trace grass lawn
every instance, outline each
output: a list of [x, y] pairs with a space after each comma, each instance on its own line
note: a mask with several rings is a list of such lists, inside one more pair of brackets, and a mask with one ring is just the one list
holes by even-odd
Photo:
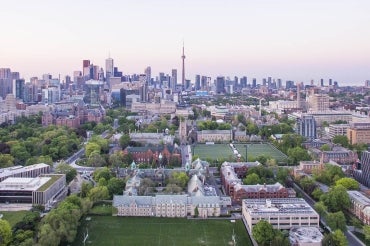
[[94, 206], [90, 211], [89, 213], [91, 214], [100, 215], [112, 215], [112, 205], [108, 204], [102, 204], [100, 205]]
[[89, 235], [86, 245], [165, 245], [176, 245], [180, 246], [191, 245], [206, 245], [219, 246], [229, 245], [234, 228], [236, 236], [237, 245], [244, 245], [248, 246], [252, 245], [242, 221], [238, 220], [234, 223], [229, 220], [191, 220], [176, 218], [156, 218], [100, 216], [90, 216], [90, 221], [83, 219], [73, 246], [82, 245], [83, 235], [87, 227]]
[[[193, 150], [193, 155], [197, 155], [202, 160], [210, 159], [214, 160], [223, 158], [231, 161], [235, 161], [235, 157], [232, 150], [228, 144], [208, 144], [210, 145], [202, 144], [196, 144]], [[287, 156], [283, 153], [270, 144], [268, 143], [254, 143], [252, 144], [248, 143], [248, 157], [257, 157], [262, 155], [269, 156], [277, 160], [278, 163], [286, 162]], [[234, 144], [240, 154], [245, 158], [245, 144]]]
[[32, 213], [29, 211], [0, 211], [0, 214], [4, 214], [3, 215], [2, 219], [6, 220], [10, 223], [11, 227], [12, 227], [23, 219], [23, 217], [28, 213]]
[[[262, 155], [269, 156], [277, 160], [278, 164], [280, 162], [286, 162], [287, 157], [286, 156], [286, 155], [279, 150], [275, 148], [275, 147], [268, 143], [255, 143], [251, 144], [247, 144], [248, 148], [248, 156], [257, 157]], [[245, 144], [234, 144], [240, 154], [245, 158], [246, 149]]]
[[214, 160], [223, 158], [230, 159], [232, 160], [234, 157], [233, 153], [231, 149], [228, 144], [198, 144], [194, 147], [193, 154], [194, 155], [200, 156], [198, 157], [203, 160], [210, 159]]

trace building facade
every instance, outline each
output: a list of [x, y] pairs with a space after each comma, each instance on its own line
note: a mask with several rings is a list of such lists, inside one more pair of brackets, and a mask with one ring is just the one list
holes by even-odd
[[247, 224], [249, 231], [252, 231], [253, 226], [257, 224], [261, 220], [266, 220], [272, 225], [274, 229], [284, 230], [284, 229], [288, 230], [294, 227], [301, 227], [306, 226], [319, 227], [319, 215], [303, 198], [276, 198], [272, 199], [246, 199], [242, 201], [242, 215]]

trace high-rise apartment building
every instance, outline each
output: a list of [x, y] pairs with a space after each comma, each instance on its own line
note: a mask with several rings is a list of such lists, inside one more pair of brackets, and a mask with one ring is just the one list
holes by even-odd
[[83, 66], [82, 73], [83, 71], [82, 75], [85, 76], [89, 76], [90, 74], [90, 60], [83, 60]]
[[0, 97], [3, 99], [5, 99], [6, 95], [9, 94], [13, 93], [13, 92], [12, 73], [10, 69], [11, 68], [0, 68]]
[[225, 93], [225, 77], [221, 76], [218, 76], [216, 79], [216, 94], [220, 94]]
[[171, 87], [173, 91], [176, 89], [177, 81], [177, 69], [172, 69], [171, 74]]
[[201, 76], [200, 75], [196, 75], [195, 78], [195, 89], [196, 91], [201, 89]]
[[111, 58], [107, 58], [105, 62], [105, 65], [106, 79], [108, 82], [109, 84], [109, 78], [114, 76], [114, 60]]
[[149, 65], [145, 70], [144, 72], [146, 76], [146, 79], [147, 85], [151, 85], [151, 68]]
[[16, 80], [15, 81], [15, 86], [12, 88], [15, 88], [14, 94], [16, 98], [16, 99], [20, 99], [24, 100], [25, 94], [25, 80], [23, 79], [18, 79]]

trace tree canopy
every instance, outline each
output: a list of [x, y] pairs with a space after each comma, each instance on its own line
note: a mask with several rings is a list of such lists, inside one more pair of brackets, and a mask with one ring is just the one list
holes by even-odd
[[339, 185], [332, 187], [328, 192], [321, 196], [321, 198], [324, 203], [328, 208], [329, 211], [333, 212], [344, 211], [344, 210], [349, 208], [351, 203], [350, 200], [349, 196], [345, 187], [341, 185]]
[[264, 246], [270, 245], [270, 242], [273, 240], [274, 236], [274, 231], [273, 227], [270, 223], [265, 220], [260, 220], [252, 229], [252, 233], [253, 237], [259, 245]]
[[338, 179], [335, 183], [335, 185], [340, 185], [344, 186], [347, 190], [358, 190], [359, 188], [359, 184], [356, 180], [352, 178], [345, 177], [343, 178]]

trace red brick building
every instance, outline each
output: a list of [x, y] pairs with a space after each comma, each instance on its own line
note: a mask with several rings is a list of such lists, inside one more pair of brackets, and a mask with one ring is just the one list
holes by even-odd
[[256, 162], [248, 162], [232, 163], [224, 162], [221, 167], [221, 180], [225, 193], [231, 197], [232, 201], [241, 204], [242, 199], [253, 198], [282, 198], [295, 197], [296, 195], [295, 190], [288, 188], [286, 188], [279, 183], [266, 185], [267, 184], [261, 185], [243, 185], [242, 177], [244, 178], [249, 168], [260, 165], [260, 163]]
[[[181, 166], [181, 152], [180, 148], [173, 145], [165, 145], [163, 146], [157, 146], [135, 147], [127, 147], [123, 152], [124, 156], [125, 155], [130, 153], [133, 159], [136, 163], [145, 163], [151, 165], [154, 163], [158, 166], [165, 166], [171, 164], [175, 162], [179, 163]], [[159, 159], [161, 155], [161, 160]]]

